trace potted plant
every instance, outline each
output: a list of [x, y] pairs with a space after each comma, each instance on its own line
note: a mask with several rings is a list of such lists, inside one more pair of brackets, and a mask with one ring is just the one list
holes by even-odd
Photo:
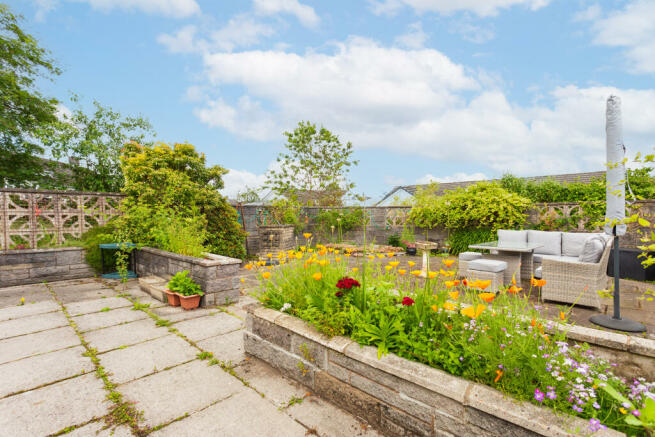
[[175, 307], [180, 306], [180, 299], [178, 295], [173, 291], [169, 289], [163, 290], [166, 294], [168, 302], [169, 305]]
[[168, 283], [168, 288], [179, 296], [180, 303], [183, 309], [188, 310], [198, 308], [200, 301], [200, 299], [204, 294], [197, 283], [188, 277], [189, 271], [183, 271], [175, 274]]

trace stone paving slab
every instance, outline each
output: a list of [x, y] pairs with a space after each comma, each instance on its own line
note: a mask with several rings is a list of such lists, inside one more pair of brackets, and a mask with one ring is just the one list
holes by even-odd
[[307, 435], [307, 430], [252, 390], [244, 390], [208, 408], [180, 421], [171, 424], [152, 434], [153, 437], [191, 437], [200, 435], [234, 437], [279, 436], [290, 437]]
[[22, 293], [15, 295], [0, 295], [0, 308], [11, 307], [18, 306], [21, 298], [25, 298], [25, 304], [27, 305], [45, 301], [54, 301], [51, 293], [44, 288], [44, 290], [26, 293]]
[[78, 428], [64, 435], [68, 437], [132, 437], [133, 435], [129, 427], [123, 425], [118, 427], [108, 428], [104, 428], [107, 426], [102, 422], [93, 422]]
[[128, 299], [117, 297], [109, 297], [105, 298], [84, 301], [74, 302], [65, 306], [70, 316], [75, 316], [97, 312], [105, 308], [114, 309], [124, 307], [130, 307], [133, 305]]
[[215, 336], [241, 329], [245, 326], [242, 321], [235, 317], [225, 313], [219, 313], [215, 315], [197, 318], [176, 323], [173, 326], [179, 330], [183, 334], [190, 339], [196, 342]]
[[72, 327], [67, 326], [36, 333], [12, 338], [0, 341], [0, 364], [24, 358], [38, 354], [44, 353], [66, 348], [77, 345], [80, 345], [80, 341]]
[[85, 333], [84, 337], [91, 347], [95, 348], [99, 354], [123, 346], [129, 346], [149, 340], [169, 335], [168, 327], [158, 327], [150, 318], [113, 326], [92, 331]]
[[220, 310], [209, 308], [198, 308], [194, 310], [184, 310], [180, 307], [165, 306], [151, 310], [160, 317], [168, 320], [172, 322], [176, 322], [186, 320], [207, 316], [211, 314], [213, 315], [217, 314]]
[[179, 336], [173, 334], [122, 349], [117, 349], [98, 356], [102, 364], [111, 374], [110, 378], [112, 382], [119, 384], [127, 382], [163, 369], [195, 359], [198, 351]]
[[282, 407], [288, 404], [289, 400], [293, 397], [300, 398], [304, 397], [308, 390], [305, 386], [286, 378], [276, 369], [264, 362], [256, 358], [250, 358], [241, 365], [235, 368], [236, 374], [245, 380], [259, 392], [264, 394], [267, 400], [273, 403], [278, 407]]
[[24, 294], [28, 293], [48, 292], [47, 287], [43, 284], [30, 284], [28, 285], [23, 285], [7, 287], [0, 287], [0, 297], [11, 296], [17, 296], [19, 297]]
[[74, 302], [104, 298], [111, 297], [115, 297], [116, 293], [112, 289], [106, 288], [91, 288], [87, 291], [79, 291], [64, 289], [66, 290], [55, 290], [56, 295], [60, 301], [67, 305]]
[[60, 306], [53, 299], [32, 304], [28, 303], [22, 305], [3, 308], [0, 308], [0, 322], [12, 319], [15, 319], [32, 315], [46, 313], [60, 310]]
[[243, 330], [239, 330], [226, 334], [213, 337], [197, 342], [197, 345], [204, 350], [213, 353], [214, 357], [227, 363], [229, 362], [233, 365], [238, 365], [245, 359], [245, 355], [243, 343]]
[[127, 308], [120, 308], [104, 312], [100, 312], [78, 316], [73, 318], [81, 332], [121, 324], [146, 318], [149, 316], [142, 311], [134, 310]]
[[358, 421], [355, 417], [339, 408], [320, 398], [315, 396], [309, 396], [304, 399], [302, 403], [295, 404], [284, 411], [308, 429], [315, 429], [321, 437], [353, 437], [357, 436], [374, 437], [382, 437], [382, 435], [369, 426], [362, 422]]
[[93, 371], [94, 367], [90, 359], [81, 355], [86, 351], [83, 346], [75, 347], [47, 353], [0, 365], [0, 373], [3, 381], [0, 385], [0, 399], [10, 394], [32, 389], [50, 383]]
[[136, 402], [135, 407], [144, 412], [144, 425], [154, 426], [166, 423], [187, 413], [192, 413], [246, 389], [241, 382], [224, 371], [218, 365], [208, 366], [207, 361], [196, 360], [122, 385], [118, 388], [127, 400]]
[[84, 423], [107, 414], [109, 405], [102, 381], [93, 374], [87, 374], [35, 390], [8, 397], [0, 400], [0, 429], [4, 435], [14, 437], [45, 436], [59, 431], [66, 427]]
[[43, 314], [39, 314], [11, 320], [0, 322], [0, 339], [4, 339], [12, 337], [31, 333], [60, 327], [69, 325], [68, 321], [62, 312], [55, 312]]

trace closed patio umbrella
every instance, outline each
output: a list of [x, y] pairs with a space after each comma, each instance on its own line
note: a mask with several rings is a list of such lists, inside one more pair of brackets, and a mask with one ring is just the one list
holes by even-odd
[[590, 318], [591, 322], [607, 328], [629, 332], [642, 332], [646, 330], [643, 324], [621, 317], [620, 310], [620, 271], [619, 236], [625, 235], [627, 226], [623, 221], [625, 217], [625, 186], [626, 174], [624, 162], [625, 148], [623, 144], [622, 126], [621, 99], [617, 96], [612, 95], [607, 98], [606, 113], [606, 156], [607, 160], [606, 181], [606, 215], [607, 223], [604, 228], [605, 233], [613, 236], [614, 264], [614, 312], [613, 316], [603, 315], [595, 315]]

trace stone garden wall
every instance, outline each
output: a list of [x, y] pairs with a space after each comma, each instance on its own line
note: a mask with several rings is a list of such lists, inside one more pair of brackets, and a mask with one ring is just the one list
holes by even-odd
[[138, 275], [142, 277], [153, 275], [168, 279], [176, 273], [186, 270], [190, 272], [189, 276], [198, 283], [205, 294], [201, 301], [201, 306], [210, 306], [238, 301], [240, 293], [238, 273], [240, 268], [241, 260], [213, 254], [207, 254], [207, 258], [199, 258], [181, 255], [153, 248], [145, 247], [139, 250], [136, 257], [137, 271]]
[[[299, 319], [273, 310], [254, 305], [248, 308], [244, 346], [246, 352], [263, 360], [311, 389], [315, 393], [358, 416], [386, 435], [397, 436], [415, 435], [428, 436], [474, 435], [479, 436], [558, 436], [581, 435], [588, 431], [588, 421], [556, 414], [551, 410], [528, 403], [520, 403], [492, 388], [456, 377], [431, 367], [390, 354], [379, 359], [375, 347], [363, 347], [344, 337], [326, 338]], [[597, 436], [619, 436], [624, 434], [609, 429], [593, 434]]]
[[0, 251], [0, 287], [37, 283], [45, 281], [52, 281], [81, 278], [92, 276], [96, 272], [85, 262], [84, 249], [79, 247], [62, 247], [62, 248], [27, 250], [14, 250]]

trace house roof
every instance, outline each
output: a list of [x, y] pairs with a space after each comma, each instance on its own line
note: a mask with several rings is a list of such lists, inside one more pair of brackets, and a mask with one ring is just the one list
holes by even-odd
[[[605, 171], [597, 171], [593, 172], [573, 173], [550, 175], [523, 177], [520, 179], [539, 182], [550, 180], [560, 183], [568, 183], [579, 182], [587, 184], [594, 180], [605, 176]], [[437, 193], [438, 195], [442, 195], [446, 191], [469, 186], [481, 181], [479, 180], [465, 181], [439, 183]], [[410, 185], [396, 186], [379, 201], [375, 204], [377, 205], [383, 202], [395, 193], [400, 190], [406, 191], [412, 195], [415, 195], [418, 188], [427, 186], [427, 184], [419, 184], [417, 185]], [[492, 179], [491, 181], [499, 181], [499, 179]]]

